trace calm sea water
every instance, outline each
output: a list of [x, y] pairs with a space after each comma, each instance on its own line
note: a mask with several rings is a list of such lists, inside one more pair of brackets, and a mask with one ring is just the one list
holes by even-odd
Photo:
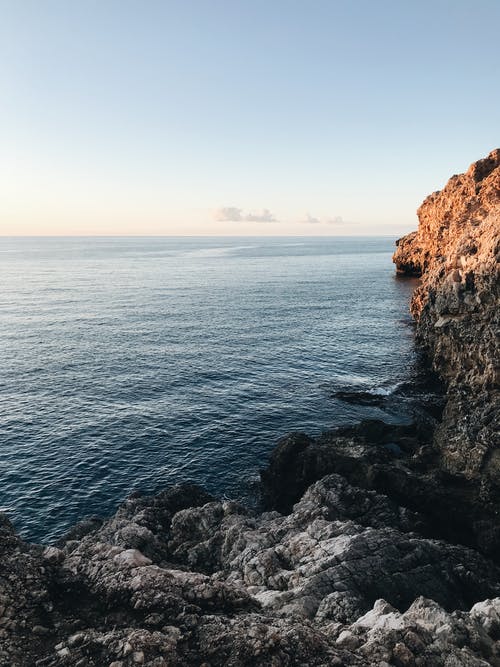
[[407, 306], [413, 284], [395, 278], [391, 257], [394, 239], [386, 238], [28, 238], [0, 238], [1, 287], [0, 296], [0, 505], [25, 537], [49, 541], [86, 515], [110, 513], [135, 488], [149, 493], [181, 480], [195, 480], [220, 495], [247, 499], [254, 492], [258, 468], [264, 465], [276, 440], [287, 431], [302, 429], [314, 435], [329, 427], [373, 416], [397, 422], [411, 418], [411, 404], [399, 403], [393, 407], [355, 406], [331, 397], [336, 390], [353, 388], [385, 393], [407, 377], [414, 358]]

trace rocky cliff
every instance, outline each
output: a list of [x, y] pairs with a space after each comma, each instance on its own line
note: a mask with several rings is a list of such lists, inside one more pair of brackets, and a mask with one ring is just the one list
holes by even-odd
[[280, 666], [477, 667], [500, 664], [500, 539], [498, 515], [498, 442], [494, 440], [495, 410], [498, 406], [495, 363], [498, 294], [499, 150], [427, 199], [419, 210], [420, 230], [400, 240], [395, 257], [399, 271], [423, 277], [410, 305], [417, 322], [417, 338], [447, 384], [444, 411], [439, 393], [431, 394], [414, 424], [401, 426], [372, 421], [332, 431], [314, 439], [298, 432], [282, 438], [262, 475], [264, 512], [253, 512], [234, 502], [221, 502], [195, 486], [176, 486], [155, 496], [130, 496], [110, 520], [91, 519], [75, 526], [58, 544], [46, 547], [24, 543], [0, 514], [0, 667], [97, 667]]
[[448, 399], [440, 426], [436, 430], [434, 442], [439, 451], [442, 465], [452, 473], [462, 475], [480, 484], [482, 495], [496, 501], [500, 487], [499, 404], [498, 382], [500, 377], [498, 351], [500, 291], [499, 287], [500, 247], [500, 148], [486, 158], [473, 163], [464, 174], [453, 176], [442, 190], [431, 194], [418, 209], [419, 230], [399, 240], [394, 258], [399, 273], [421, 276], [421, 285], [414, 293], [411, 304], [411, 311], [417, 323], [417, 339], [448, 386]]

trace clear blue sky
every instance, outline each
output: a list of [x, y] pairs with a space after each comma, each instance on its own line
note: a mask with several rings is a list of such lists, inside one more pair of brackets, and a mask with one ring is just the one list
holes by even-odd
[[416, 226], [415, 209], [426, 195], [443, 186], [447, 178], [500, 145], [500, 0], [156, 0], [0, 1], [0, 234], [54, 233], [253, 234], [323, 234], [402, 233]]

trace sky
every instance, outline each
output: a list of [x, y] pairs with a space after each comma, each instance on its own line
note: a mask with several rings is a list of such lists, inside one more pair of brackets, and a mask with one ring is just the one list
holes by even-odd
[[500, 145], [500, 0], [127, 0], [0, 0], [0, 235], [324, 235], [403, 234], [417, 226], [416, 209], [427, 195], [443, 186], [448, 178]]

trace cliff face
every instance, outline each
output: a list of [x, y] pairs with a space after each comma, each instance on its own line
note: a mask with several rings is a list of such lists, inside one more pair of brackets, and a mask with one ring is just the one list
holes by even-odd
[[435, 444], [439, 450], [443, 465], [450, 471], [480, 482], [485, 496], [496, 496], [500, 487], [500, 454], [498, 437], [499, 379], [498, 341], [499, 325], [500, 199], [500, 149], [496, 149], [486, 158], [472, 164], [465, 174], [453, 176], [442, 190], [431, 194], [418, 209], [419, 229], [399, 240], [393, 259], [400, 274], [421, 275], [421, 284], [412, 297], [411, 311], [417, 323], [417, 340], [427, 353], [435, 369], [448, 384], [448, 400], [441, 423], [435, 432]]

